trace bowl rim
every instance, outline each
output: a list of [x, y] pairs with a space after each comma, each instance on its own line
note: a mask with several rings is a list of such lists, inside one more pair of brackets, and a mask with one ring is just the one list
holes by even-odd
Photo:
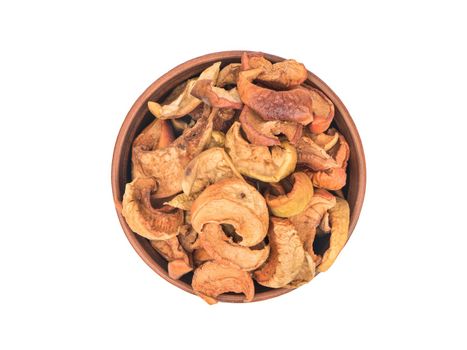
[[[187, 292], [195, 294], [190, 285], [180, 280], [175, 280], [169, 277], [167, 271], [154, 260], [148, 253], [137, 238], [135, 233], [130, 229], [121, 213], [122, 209], [120, 186], [120, 164], [122, 151], [126, 145], [124, 141], [131, 125], [138, 112], [144, 107], [151, 96], [159, 89], [180, 75], [189, 71], [194, 67], [201, 66], [206, 66], [217, 61], [238, 61], [243, 53], [259, 53], [272, 62], [284, 61], [282, 57], [262, 52], [245, 50], [231, 50], [211, 53], [194, 58], [178, 65], [153, 82], [136, 100], [127, 114], [119, 131], [114, 148], [111, 169], [111, 182], [113, 198], [117, 214], [124, 233], [135, 251], [150, 268], [167, 281]], [[357, 224], [363, 205], [366, 188], [366, 162], [362, 142], [355, 124], [344, 104], [331, 88], [312, 72], [308, 71], [307, 82], [311, 82], [327, 95], [332, 101], [339, 112], [350, 133], [357, 151], [355, 155], [357, 158], [358, 176], [356, 201], [350, 218], [349, 235], [349, 240]], [[262, 292], [256, 293], [252, 301], [260, 301], [273, 298], [287, 293], [295, 289], [279, 288], [281, 289], [272, 289]], [[241, 303], [243, 299], [243, 295], [223, 294], [218, 297], [218, 301]]]

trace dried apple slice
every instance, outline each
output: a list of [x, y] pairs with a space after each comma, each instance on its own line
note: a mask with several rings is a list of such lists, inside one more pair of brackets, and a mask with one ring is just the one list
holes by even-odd
[[328, 151], [337, 144], [339, 138], [339, 134], [337, 133], [335, 129], [330, 129], [325, 133], [313, 134], [309, 135], [313, 142], [315, 143], [326, 151]]
[[164, 203], [166, 205], [170, 205], [171, 207], [178, 208], [184, 210], [190, 210], [193, 201], [194, 201], [195, 197], [193, 196], [188, 195], [184, 193], [180, 193], [174, 197], [169, 201]]
[[223, 148], [225, 144], [225, 134], [221, 131], [214, 130], [212, 131], [211, 140], [209, 144], [208, 144], [207, 148], [221, 147]]
[[241, 109], [242, 105], [243, 105], [236, 88], [229, 90], [228, 91], [222, 88], [214, 86], [214, 82], [212, 80], [204, 79], [202, 80], [198, 80], [190, 93], [201, 100], [205, 103], [213, 107], [224, 108]]
[[245, 296], [244, 303], [252, 300], [254, 296], [254, 286], [253, 281], [249, 273], [233, 266], [228, 266], [217, 263], [216, 262], [208, 261], [195, 270], [192, 282], [192, 287], [196, 294], [202, 298], [209, 304], [213, 304], [217, 302], [217, 297], [221, 294], [228, 292], [243, 293]]
[[228, 108], [222, 108], [218, 110], [218, 112], [213, 121], [213, 130], [216, 131], [226, 132], [230, 127], [231, 126], [236, 115], [236, 110]]
[[198, 80], [206, 80], [216, 81], [219, 73], [221, 62], [216, 62], [202, 72], [198, 78], [195, 78], [188, 81], [182, 93], [174, 100], [170, 103], [165, 105], [161, 105], [157, 102], [149, 101], [148, 106], [149, 111], [155, 116], [160, 119], [173, 119], [182, 117], [188, 114], [201, 104], [202, 101], [191, 94], [193, 88]]
[[265, 196], [266, 202], [270, 209], [273, 215], [280, 217], [288, 217], [296, 215], [302, 212], [309, 204], [313, 195], [313, 186], [309, 176], [302, 172], [296, 172], [291, 175], [293, 182], [293, 188], [289, 193], [282, 195], [274, 195], [270, 192], [267, 192]]
[[223, 87], [227, 85], [232, 85], [237, 83], [238, 75], [240, 71], [241, 67], [241, 63], [231, 63], [233, 64], [229, 64], [223, 68], [220, 72], [218, 77], [216, 86], [221, 87]]
[[307, 209], [298, 214], [289, 218], [295, 227], [307, 253], [310, 254], [315, 262], [319, 260], [313, 249], [313, 242], [315, 238], [317, 228], [326, 212], [335, 205], [336, 201], [334, 196], [325, 190], [316, 189]]
[[206, 147], [210, 140], [213, 123], [213, 118], [217, 114], [217, 110], [213, 109], [209, 115], [203, 117], [197, 121], [194, 127], [186, 129], [180, 137], [179, 137], [167, 147], [153, 150], [143, 146], [133, 146], [133, 155], [132, 160], [138, 176], [151, 177], [156, 178], [158, 185], [158, 190], [153, 196], [157, 198], [164, 198], [176, 194], [182, 190], [181, 183], [183, 178], [184, 170], [188, 163]]
[[204, 151], [190, 161], [185, 170], [182, 182], [182, 190], [188, 196], [200, 193], [203, 190], [210, 185], [222, 179], [227, 178], [236, 177], [243, 180], [242, 176], [236, 169], [230, 158], [224, 150], [223, 148], [215, 147]]
[[321, 272], [327, 271], [329, 267], [333, 264], [338, 255], [345, 245], [348, 239], [349, 234], [350, 209], [346, 200], [337, 197], [335, 206], [329, 210], [329, 217], [331, 228], [330, 244], [328, 250], [324, 254], [321, 263], [318, 267], [318, 271]]
[[251, 109], [247, 106], [244, 106], [239, 119], [242, 125], [242, 127], [249, 141], [254, 144], [267, 146], [280, 145], [281, 142], [276, 135], [284, 134], [291, 143], [294, 144], [298, 142], [302, 135], [302, 125], [295, 122], [281, 121], [265, 121]]
[[183, 224], [183, 213], [181, 210], [167, 206], [157, 209], [152, 207], [150, 195], [157, 190], [157, 181], [153, 178], [137, 178], [126, 185], [122, 205], [122, 214], [125, 218], [128, 225], [134, 232], [142, 236], [151, 240], [164, 240], [169, 239], [177, 235], [179, 226]]
[[315, 171], [326, 170], [332, 168], [336, 168], [340, 166], [333, 157], [326, 152], [323, 148], [319, 146], [310, 138], [306, 136], [302, 136], [296, 146], [298, 158], [297, 161], [298, 164], [303, 164]]
[[196, 248], [193, 252], [193, 261], [195, 266], [199, 266], [208, 261], [212, 261], [213, 259], [207, 252], [204, 248], [200, 247], [198, 248]]
[[333, 119], [335, 112], [334, 104], [332, 102], [324, 93], [317, 89], [309, 87], [306, 87], [310, 94], [313, 102], [312, 108], [313, 116], [314, 117], [313, 121], [309, 126], [309, 130], [313, 133], [317, 134], [322, 133], [328, 129]]
[[187, 254], [183, 249], [178, 240], [176, 236], [167, 240], [151, 240], [150, 242], [152, 247], [158, 251], [168, 262], [168, 272], [170, 277], [174, 279], [178, 279], [193, 269], [190, 263], [190, 260]]
[[312, 180], [315, 187], [331, 190], [337, 190], [342, 189], [345, 185], [347, 176], [345, 168], [333, 168], [324, 171], [320, 171], [313, 174]]
[[191, 223], [193, 227], [198, 233], [202, 232], [204, 224], [208, 223], [229, 224], [233, 226], [242, 239], [238, 244], [248, 247], [261, 243], [267, 234], [269, 217], [268, 210], [263, 196], [253, 187], [248, 184], [243, 180], [238, 178], [231, 178], [221, 180], [206, 188], [193, 203], [191, 210]]
[[304, 65], [294, 60], [286, 60], [273, 64], [267, 60], [259, 53], [249, 54], [245, 52], [242, 56], [242, 69], [245, 70], [259, 68], [261, 68], [265, 71], [257, 77], [257, 80], [275, 89], [286, 89], [298, 86], [304, 82], [307, 79], [308, 73]]
[[248, 70], [260, 68], [264, 70], [265, 71], [272, 69], [272, 63], [263, 57], [263, 54], [259, 53], [250, 53], [244, 52], [241, 57], [241, 69], [244, 70]]
[[350, 153], [350, 149], [348, 144], [344, 137], [340, 134], [338, 134], [338, 143], [329, 150], [328, 152], [335, 161], [338, 167], [334, 167], [330, 169], [326, 169], [323, 171], [318, 171], [312, 174], [312, 179], [314, 186], [331, 190], [338, 190], [344, 187], [346, 183], [347, 175], [346, 170], [349, 157]]
[[200, 235], [200, 244], [213, 259], [218, 262], [229, 265], [230, 264], [240, 268], [246, 271], [251, 271], [256, 269], [262, 265], [266, 260], [268, 258], [270, 249], [269, 246], [263, 244], [260, 249], [254, 249], [242, 246], [233, 242], [229, 237], [227, 237], [219, 224], [207, 223], [204, 226]]
[[295, 168], [297, 160], [297, 154], [295, 148], [287, 142], [282, 142], [280, 146], [274, 146], [270, 149], [265, 146], [253, 145], [244, 140], [240, 133], [240, 123], [235, 122], [229, 130], [226, 136], [225, 147], [236, 168], [241, 174], [266, 182], [278, 182], [293, 172]]
[[254, 277], [258, 283], [264, 286], [272, 288], [280, 288], [285, 286], [295, 279], [301, 268], [305, 257], [305, 253], [302, 244], [295, 228], [289, 220], [272, 217], [268, 234], [271, 250], [269, 257], [265, 264], [258, 270], [254, 272]]
[[252, 80], [256, 79], [264, 70], [260, 68], [240, 72], [237, 86], [240, 97], [244, 104], [248, 106], [258, 113], [264, 120], [281, 120], [298, 122], [303, 125], [306, 125], [313, 121], [312, 106], [313, 103], [311, 95], [306, 89], [300, 87], [285, 91], [276, 91], [258, 86], [252, 83]]
[[316, 273], [316, 264], [312, 256], [305, 251], [305, 258], [299, 272], [291, 282], [283, 287], [288, 288], [297, 288], [307, 283], [313, 279]]
[[145, 176], [142, 168], [137, 159], [138, 158], [136, 154], [138, 150], [151, 151], [162, 148], [167, 147], [174, 139], [173, 131], [170, 125], [167, 121], [156, 119], [143, 130], [135, 139], [132, 146], [132, 178], [141, 177]]
[[198, 236], [198, 233], [193, 229], [191, 225], [187, 224], [183, 225], [179, 228], [178, 238], [181, 245], [186, 252], [192, 253], [195, 249], [200, 248]]

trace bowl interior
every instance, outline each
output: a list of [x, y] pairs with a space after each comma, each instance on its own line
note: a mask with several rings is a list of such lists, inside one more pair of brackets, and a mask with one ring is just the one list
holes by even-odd
[[[134, 248], [141, 257], [152, 269], [169, 282], [188, 292], [193, 293], [191, 286], [192, 273], [185, 275], [179, 280], [174, 280], [169, 277], [167, 271], [167, 262], [151, 246], [148, 240], [132, 232], [121, 215], [122, 200], [126, 182], [131, 182], [131, 146], [134, 139], [154, 118], [147, 109], [147, 100], [159, 101], [168, 95], [172, 89], [187, 79], [198, 75], [206, 68], [215, 62], [222, 61], [222, 66], [235, 62], [240, 62], [241, 54], [245, 51], [228, 51], [203, 56], [184, 63], [173, 69], [153, 83], [138, 99], [129, 112], [122, 126], [116, 142], [112, 166], [112, 185], [114, 200], [120, 222], [127, 237]], [[327, 95], [333, 102], [335, 106], [335, 116], [332, 126], [344, 135], [350, 146], [350, 156], [347, 171], [348, 176], [346, 185], [343, 190], [344, 196], [348, 200], [351, 212], [350, 225], [350, 235], [357, 222], [363, 202], [366, 179], [364, 153], [358, 132], [346, 108], [334, 92], [322, 81], [316, 76], [309, 72], [306, 84], [319, 89]], [[258, 301], [271, 298], [291, 291], [290, 289], [271, 289], [260, 285], [255, 282], [255, 296], [254, 301]], [[219, 301], [234, 302], [243, 302], [243, 296], [235, 294], [225, 294], [218, 297]], [[283, 61], [280, 57], [264, 53], [265, 57], [272, 62]]]

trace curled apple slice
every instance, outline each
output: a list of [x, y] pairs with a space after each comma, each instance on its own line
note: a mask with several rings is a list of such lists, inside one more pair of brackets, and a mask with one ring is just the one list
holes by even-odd
[[264, 84], [276, 89], [286, 89], [298, 86], [304, 82], [307, 79], [308, 73], [304, 65], [294, 60], [286, 60], [273, 64], [264, 58], [261, 54], [257, 53], [249, 54], [245, 52], [242, 56], [242, 69], [245, 70], [258, 68], [262, 68], [265, 71], [257, 77], [257, 80]]
[[315, 143], [326, 151], [328, 151], [338, 142], [339, 136], [335, 129], [329, 129], [325, 133], [313, 134], [309, 135], [313, 142]]
[[[214, 117], [217, 113], [217, 109], [213, 109], [210, 114], [204, 116], [196, 122], [195, 126], [191, 128], [187, 128], [180, 137], [179, 137], [167, 147], [155, 149], [149, 149], [144, 145], [134, 145], [133, 148], [132, 160], [134, 169], [133, 175], [141, 177], [154, 177], [157, 181], [158, 185], [157, 192], [152, 195], [158, 198], [164, 198], [176, 194], [182, 190], [181, 184], [183, 179], [184, 169], [190, 161], [204, 149], [210, 141]], [[208, 108], [205, 113], [209, 112]]]
[[248, 70], [260, 68], [264, 71], [268, 71], [268, 70], [272, 69], [272, 63], [265, 58], [264, 58], [263, 54], [262, 54], [258, 52], [254, 52], [250, 53], [244, 52], [241, 57], [241, 70]]
[[213, 130], [216, 131], [226, 132], [230, 127], [231, 126], [236, 115], [236, 110], [229, 108], [222, 108], [220, 109], [219, 109], [217, 114], [214, 118], [213, 123]]
[[269, 246], [263, 244], [260, 249], [254, 249], [242, 246], [233, 242], [229, 237], [227, 237], [219, 224], [207, 223], [209, 224], [205, 224], [200, 235], [200, 244], [214, 260], [220, 263], [233, 265], [247, 271], [251, 271], [256, 269], [262, 265], [266, 260], [268, 258], [270, 249]]
[[173, 119], [182, 117], [188, 114], [201, 104], [202, 101], [191, 94], [197, 80], [207, 80], [216, 81], [219, 73], [221, 62], [216, 62], [202, 72], [198, 78], [195, 78], [188, 81], [182, 93], [169, 104], [162, 105], [153, 101], [148, 101], [148, 109], [153, 115], [160, 119]]
[[302, 242], [306, 252], [310, 254], [315, 262], [319, 260], [319, 258], [315, 253], [313, 249], [313, 244], [315, 237], [317, 228], [326, 212], [335, 205], [336, 201], [335, 197], [326, 190], [316, 189], [307, 209], [298, 214], [289, 218], [295, 227]]
[[195, 270], [192, 282], [192, 287], [196, 294], [202, 298], [209, 304], [213, 304], [217, 302], [217, 297], [221, 294], [228, 292], [241, 293], [245, 295], [244, 301], [247, 302], [252, 300], [254, 296], [254, 286], [253, 281], [249, 273], [233, 266], [229, 266], [210, 261], [208, 261]]
[[310, 138], [306, 136], [302, 136], [302, 137], [297, 144], [296, 149], [297, 147], [298, 161], [297, 159], [298, 164], [303, 164], [315, 171], [326, 170], [326, 169], [335, 168], [339, 167], [339, 165], [333, 157], [326, 152], [323, 148], [319, 146]]
[[141, 165], [137, 160], [138, 159], [137, 154], [139, 150], [150, 151], [167, 147], [174, 139], [173, 131], [170, 125], [167, 121], [156, 119], [143, 130], [135, 139], [132, 146], [132, 178], [140, 177], [144, 177], [144, 172]]
[[334, 117], [335, 112], [334, 105], [332, 102], [324, 93], [317, 89], [309, 87], [306, 87], [310, 94], [313, 102], [312, 106], [313, 118], [313, 122], [309, 126], [309, 130], [313, 133], [317, 134], [325, 132], [329, 127]]
[[200, 235], [206, 223], [229, 224], [233, 226], [238, 234], [242, 239], [238, 244], [243, 246], [250, 247], [262, 242], [267, 233], [269, 217], [268, 210], [264, 198], [255, 188], [248, 184], [244, 180], [237, 178], [227, 178], [219, 181], [205, 189], [193, 203], [191, 210], [191, 224]]
[[202, 152], [192, 160], [190, 162], [185, 169], [182, 184], [182, 189], [185, 194], [188, 195], [198, 194], [210, 185], [222, 179], [227, 178], [236, 177], [240, 179], [244, 179], [236, 169], [230, 158], [224, 150], [223, 148], [215, 147]]
[[329, 210], [329, 218], [331, 229], [330, 243], [329, 247], [323, 256], [321, 263], [318, 267], [318, 272], [324, 272], [333, 264], [338, 255], [345, 245], [348, 239], [349, 233], [350, 209], [347, 201], [338, 197], [336, 200], [336, 205]]
[[224, 67], [220, 72], [217, 81], [216, 86], [221, 87], [223, 87], [227, 85], [232, 85], [237, 83], [238, 75], [240, 71], [241, 67], [241, 63], [231, 63]]
[[313, 195], [313, 186], [309, 176], [302, 172], [297, 172], [290, 175], [293, 182], [293, 188], [289, 193], [281, 195], [274, 195], [271, 191], [267, 192], [265, 196], [266, 202], [270, 209], [273, 215], [280, 217], [288, 217], [296, 215], [302, 212], [309, 204]]
[[191, 253], [196, 249], [200, 248], [199, 241], [198, 237], [199, 238], [198, 234], [189, 224], [185, 224], [180, 227], [179, 230], [178, 238], [181, 245], [185, 251]]
[[301, 269], [305, 256], [304, 250], [302, 244], [295, 228], [289, 220], [272, 217], [268, 234], [271, 250], [269, 257], [265, 264], [258, 270], [254, 272], [254, 277], [259, 284], [272, 288], [281, 288], [293, 281]]
[[223, 148], [225, 144], [225, 135], [223, 132], [215, 130], [212, 131], [211, 139], [207, 147], [208, 148], [221, 147]]
[[164, 240], [169, 239], [177, 235], [179, 226], [183, 224], [183, 211], [169, 206], [164, 206], [158, 209], [154, 208], [151, 203], [151, 194], [157, 190], [157, 181], [153, 178], [137, 178], [126, 185], [122, 205], [122, 214], [130, 228], [136, 233], [151, 240]]
[[307, 283], [313, 279], [316, 273], [316, 264], [312, 256], [305, 251], [305, 258], [299, 272], [291, 282], [284, 287], [287, 288], [296, 288], [301, 286]]
[[242, 105], [242, 102], [239, 96], [236, 87], [228, 91], [222, 88], [214, 86], [214, 82], [212, 80], [204, 79], [197, 81], [191, 92], [192, 95], [200, 99], [205, 103], [213, 107], [224, 108], [241, 109]]
[[193, 252], [193, 259], [194, 265], [198, 267], [199, 266], [208, 261], [212, 261], [213, 259], [207, 252], [204, 248], [200, 247], [198, 248], [196, 248]]
[[338, 143], [331, 148], [328, 152], [335, 161], [338, 166], [313, 173], [312, 178], [314, 186], [331, 190], [339, 190], [345, 186], [347, 177], [346, 169], [350, 153], [350, 149], [348, 144], [344, 137], [340, 134], [338, 134]]
[[266, 182], [278, 182], [282, 179], [291, 174], [295, 168], [297, 160], [297, 154], [295, 148], [287, 142], [282, 142], [280, 146], [274, 146], [270, 149], [265, 146], [254, 145], [247, 142], [240, 133], [240, 123], [235, 122], [229, 130], [226, 135], [225, 147], [236, 168], [241, 174]]
[[242, 125], [242, 127], [249, 141], [254, 144], [267, 146], [278, 145], [281, 143], [277, 135], [284, 134], [292, 144], [296, 144], [302, 135], [303, 126], [295, 122], [283, 121], [265, 121], [251, 109], [247, 106], [244, 106], [239, 119]]
[[237, 86], [240, 97], [244, 104], [248, 106], [258, 113], [264, 120], [277, 120], [294, 121], [306, 125], [313, 121], [312, 106], [313, 102], [310, 94], [307, 89], [300, 87], [285, 91], [276, 91], [258, 86], [252, 83], [252, 80], [256, 79], [264, 70], [261, 68], [249, 70], [240, 72]]

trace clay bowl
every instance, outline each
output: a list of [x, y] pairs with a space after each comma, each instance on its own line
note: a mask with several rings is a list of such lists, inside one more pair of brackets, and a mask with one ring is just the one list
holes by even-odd
[[[121, 225], [130, 243], [143, 260], [159, 275], [174, 285], [188, 292], [193, 294], [191, 283], [192, 273], [186, 275], [179, 280], [173, 280], [168, 276], [167, 263], [151, 246], [148, 240], [132, 232], [121, 214], [122, 200], [125, 184], [131, 181], [131, 146], [134, 139], [154, 118], [147, 109], [147, 100], [159, 100], [165, 96], [175, 87], [187, 79], [197, 75], [203, 70], [216, 61], [222, 61], [223, 65], [239, 61], [243, 51], [226, 51], [205, 55], [188, 61], [176, 67], [158, 79], [148, 87], [136, 101], [126, 116], [117, 138], [113, 156], [111, 180], [115, 205]], [[350, 226], [350, 234], [354, 230], [363, 204], [366, 182], [366, 173], [364, 153], [361, 141], [356, 127], [347, 109], [335, 93], [320, 79], [309, 71], [308, 79], [305, 83], [321, 90], [332, 100], [336, 108], [333, 125], [344, 135], [350, 145], [351, 153], [348, 165], [348, 173], [347, 186], [342, 190], [349, 203], [351, 211]], [[266, 300], [287, 293], [290, 289], [270, 289], [256, 284], [256, 290], [254, 301]], [[224, 294], [219, 297], [219, 301], [230, 302], [243, 302], [243, 295], [231, 294]], [[282, 61], [283, 58], [268, 54], [263, 55], [272, 62]]]

